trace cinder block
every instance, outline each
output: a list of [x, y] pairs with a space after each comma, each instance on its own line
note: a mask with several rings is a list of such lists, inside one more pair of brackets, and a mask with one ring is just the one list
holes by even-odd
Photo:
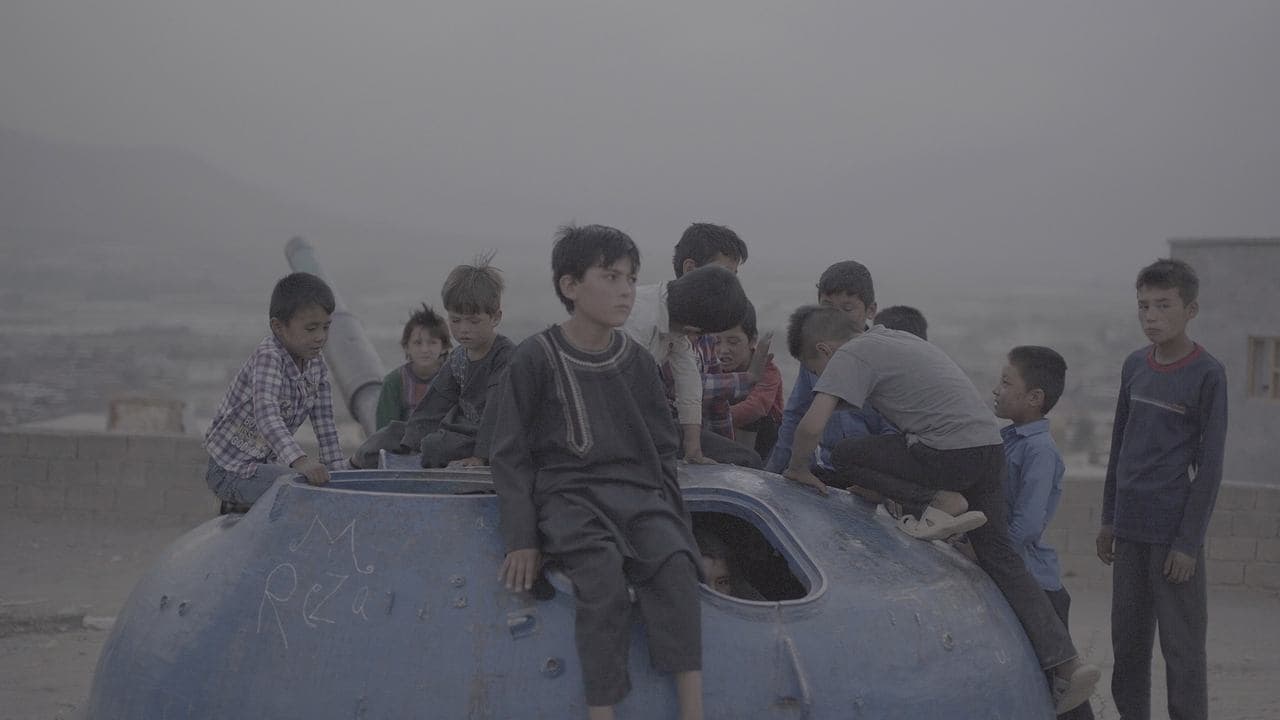
[[0, 432], [0, 457], [8, 458], [21, 457], [26, 455], [27, 443], [27, 435], [16, 432]]
[[132, 435], [127, 437], [126, 444], [126, 454], [129, 459], [146, 462], [172, 460], [175, 455], [175, 437], [168, 435]]
[[204, 513], [211, 515], [217, 507], [217, 500], [206, 487], [176, 487], [166, 488], [162, 491], [152, 488], [157, 492], [162, 492], [164, 513], [171, 516], [178, 515], [198, 515]]
[[153, 520], [164, 512], [164, 493], [143, 487], [119, 487], [116, 492], [116, 512], [122, 519], [131, 520]]
[[65, 459], [51, 459], [47, 461], [48, 467], [47, 483], [68, 487], [82, 487], [100, 484], [96, 462], [89, 460]]
[[151, 470], [151, 464], [141, 460], [127, 460], [125, 461], [103, 461], [98, 463], [98, 470], [101, 483], [118, 488], [142, 488], [147, 486]]
[[18, 482], [0, 475], [0, 508], [9, 509], [16, 507]]
[[38, 483], [22, 483], [17, 486], [16, 492], [15, 507], [21, 510], [49, 513], [60, 513], [66, 509], [66, 495], [67, 489], [65, 485], [52, 485], [46, 482]]
[[27, 436], [26, 453], [28, 457], [59, 459], [74, 459], [76, 455], [76, 447], [75, 436], [56, 433], [36, 433]]
[[1215, 507], [1219, 510], [1235, 510], [1250, 511], [1254, 509], [1258, 493], [1257, 487], [1244, 485], [1224, 484], [1220, 488]]
[[68, 486], [66, 496], [66, 508], [70, 511], [84, 511], [92, 514], [105, 513], [111, 513], [115, 508], [115, 488], [102, 485], [84, 485], [80, 486]]
[[174, 488], [189, 487], [206, 488], [204, 478], [207, 471], [207, 464], [202, 464], [171, 462], [149, 464], [147, 475], [147, 486], [159, 491]]
[[1280, 516], [1273, 513], [1249, 512], [1236, 513], [1232, 521], [1232, 537], [1267, 538], [1273, 538], [1280, 534]]
[[1207, 532], [1207, 538], [1222, 538], [1231, 537], [1235, 512], [1218, 510], [1214, 512], [1211, 516]]
[[1258, 541], [1254, 538], [1235, 537], [1231, 538], [1211, 538], [1208, 543], [1208, 557], [1213, 560], [1234, 561], [1253, 561], [1256, 557]]
[[1270, 563], [1254, 562], [1245, 564], [1245, 576], [1244, 581], [1247, 586], [1273, 590], [1280, 589], [1280, 563]]
[[42, 458], [17, 458], [6, 460], [0, 470], [0, 478], [5, 478], [19, 484], [29, 483], [36, 484], [44, 484], [47, 479], [47, 473], [48, 461]]
[[1266, 487], [1257, 489], [1254, 509], [1258, 512], [1276, 513], [1280, 513], [1280, 487]]
[[1280, 563], [1280, 539], [1263, 539], [1258, 541], [1258, 547], [1256, 555], [1257, 560], [1263, 562], [1271, 562]]
[[100, 434], [87, 434], [76, 437], [76, 458], [83, 460], [97, 461], [104, 460], [124, 460], [127, 452], [127, 436]]
[[1206, 570], [1208, 583], [1214, 585], [1239, 585], [1244, 584], [1245, 562], [1224, 561], [1218, 562], [1208, 562]]
[[174, 450], [173, 459], [180, 463], [197, 462], [203, 465], [207, 465], [209, 456], [202, 443], [202, 438], [195, 436], [174, 437]]

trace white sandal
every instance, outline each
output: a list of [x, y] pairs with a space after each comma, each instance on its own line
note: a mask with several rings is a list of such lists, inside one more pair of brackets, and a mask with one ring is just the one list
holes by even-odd
[[987, 517], [980, 511], [969, 511], [953, 516], [933, 506], [928, 506], [919, 518], [906, 513], [899, 519], [898, 526], [904, 533], [923, 540], [939, 540], [973, 530], [986, 523]]

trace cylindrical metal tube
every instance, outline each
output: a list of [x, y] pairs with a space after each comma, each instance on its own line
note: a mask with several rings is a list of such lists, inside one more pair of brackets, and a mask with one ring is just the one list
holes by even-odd
[[[348, 409], [367, 435], [376, 430], [376, 406], [385, 372], [380, 358], [368, 339], [358, 318], [348, 310], [340, 294], [334, 289], [336, 305], [324, 354], [338, 392], [346, 403]], [[303, 237], [293, 237], [286, 245], [285, 254], [292, 271], [307, 272], [326, 279], [313, 248]]]

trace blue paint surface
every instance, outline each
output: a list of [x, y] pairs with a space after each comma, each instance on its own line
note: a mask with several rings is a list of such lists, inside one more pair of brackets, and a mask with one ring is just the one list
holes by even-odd
[[[382, 470], [340, 473], [323, 489], [281, 479], [246, 515], [211, 519], [175, 542], [136, 586], [101, 653], [88, 706], [87, 718], [545, 718], [586, 717], [573, 637], [573, 598], [566, 579], [553, 573], [554, 596], [545, 600], [507, 592], [496, 580], [502, 554], [497, 501], [483, 471]], [[750, 521], [782, 555], [808, 591], [802, 599], [776, 602], [745, 602], [702, 588], [705, 698], [708, 718], [924, 718], [1045, 720], [1054, 716], [1044, 677], [1012, 611], [983, 572], [944, 545], [909, 539], [883, 512], [841, 491], [824, 498], [767, 473], [726, 466], [681, 466], [681, 479], [690, 511], [731, 514]], [[642, 627], [636, 623], [630, 659], [633, 690], [617, 710], [620, 719], [675, 717], [673, 683], [649, 668]]]

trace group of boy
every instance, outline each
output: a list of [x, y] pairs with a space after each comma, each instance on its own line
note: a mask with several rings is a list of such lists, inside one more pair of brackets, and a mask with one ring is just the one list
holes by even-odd
[[[449, 333], [429, 307], [415, 313], [401, 338], [408, 362], [388, 375], [389, 395], [379, 406], [381, 428], [348, 460], [339, 450], [323, 348], [334, 300], [323, 280], [300, 272], [282, 279], [273, 292], [267, 336], [237, 375], [206, 436], [209, 486], [225, 504], [248, 506], [284, 473], [296, 472], [321, 485], [333, 469], [376, 466], [379, 451], [420, 452], [424, 467], [492, 465], [506, 551], [499, 577], [513, 591], [529, 590], [549, 560], [572, 580], [576, 597], [576, 638], [590, 718], [608, 718], [629, 689], [626, 661], [632, 596], [644, 620], [654, 666], [675, 676], [681, 719], [702, 717], [699, 581], [720, 574], [714, 544], [694, 536], [677, 479], [676, 462], [726, 462], [767, 469], [826, 494], [834, 486], [883, 503], [903, 532], [928, 541], [967, 535], [977, 560], [1013, 607], [1045, 672], [1057, 711], [1092, 718], [1087, 701], [1100, 672], [1077, 654], [1066, 627], [1070, 597], [1062, 585], [1055, 552], [1042, 539], [1061, 495], [1064, 468], [1045, 419], [1064, 390], [1066, 363], [1050, 348], [1021, 346], [1009, 352], [992, 402], [986, 401], [956, 364], [928, 340], [924, 317], [909, 306], [877, 311], [870, 272], [854, 260], [835, 263], [818, 278], [817, 305], [801, 307], [790, 318], [786, 343], [802, 368], [784, 410], [781, 377], [735, 271], [747, 257], [746, 245], [727, 227], [698, 223], [675, 247], [675, 281], [638, 287], [639, 251], [623, 231], [600, 225], [561, 228], [552, 251], [553, 288], [570, 317], [516, 345], [498, 333], [503, 279], [487, 258], [454, 269], [442, 292]], [[1203, 540], [1220, 478], [1226, 407], [1222, 366], [1185, 335], [1196, 310], [1197, 280], [1185, 262], [1161, 260], [1138, 275], [1139, 316], [1151, 344], [1124, 363], [1098, 543], [1099, 558], [1115, 565], [1112, 623], [1116, 662], [1111, 688], [1124, 718], [1148, 717], [1151, 645], [1157, 624], [1170, 670], [1170, 717], [1197, 718], [1207, 714]], [[310, 460], [291, 435], [310, 416], [316, 429], [321, 458]]]

